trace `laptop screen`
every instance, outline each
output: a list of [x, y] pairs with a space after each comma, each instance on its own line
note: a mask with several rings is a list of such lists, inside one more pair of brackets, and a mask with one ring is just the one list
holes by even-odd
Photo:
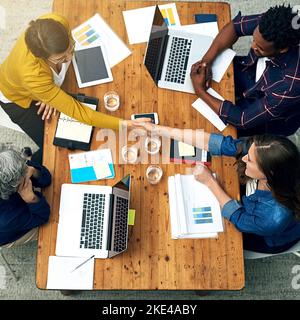
[[156, 7], [152, 27], [149, 39], [148, 44], [145, 60], [145, 65], [151, 76], [157, 85], [159, 79], [161, 75], [163, 65], [166, 48], [168, 40], [168, 28], [162, 15], [157, 5]]
[[129, 191], [130, 189], [130, 175], [128, 175], [126, 176], [112, 187], [114, 188], [112, 189], [117, 188], [118, 188], [122, 190]]

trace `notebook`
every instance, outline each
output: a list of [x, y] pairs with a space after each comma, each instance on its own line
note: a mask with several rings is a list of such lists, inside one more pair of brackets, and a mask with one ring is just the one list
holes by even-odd
[[[53, 142], [54, 145], [70, 149], [78, 149], [86, 151], [90, 149], [93, 127], [89, 125], [80, 122], [74, 119], [63, 113], [60, 113], [60, 116], [58, 120], [55, 136]], [[90, 97], [80, 94], [75, 95], [71, 94], [74, 98], [81, 102], [91, 109], [96, 110], [98, 105], [98, 98]]]
[[69, 160], [71, 175], [71, 179], [72, 183], [78, 183], [98, 180], [103, 179], [111, 179], [115, 177], [115, 173], [111, 151], [110, 149], [100, 149], [93, 151], [85, 152], [69, 154]]

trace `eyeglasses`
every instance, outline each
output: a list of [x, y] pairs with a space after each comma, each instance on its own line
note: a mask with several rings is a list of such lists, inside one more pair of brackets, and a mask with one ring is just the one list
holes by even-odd
[[75, 48], [76, 42], [72, 39], [70, 39], [70, 43], [69, 47], [65, 53], [64, 53], [62, 57], [56, 58], [48, 58], [49, 61], [55, 64], [64, 63], [69, 55], [73, 55], [74, 50]]

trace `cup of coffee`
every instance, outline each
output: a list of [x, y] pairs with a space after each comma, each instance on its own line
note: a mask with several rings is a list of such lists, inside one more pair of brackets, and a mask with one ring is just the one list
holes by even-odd
[[123, 146], [121, 151], [122, 157], [125, 163], [129, 163], [131, 164], [136, 163], [138, 155], [138, 149], [136, 147], [132, 146]]
[[116, 91], [110, 91], [106, 93], [105, 92], [104, 99], [104, 104], [105, 108], [109, 111], [115, 111], [119, 108], [120, 104], [120, 98]]
[[146, 177], [149, 183], [154, 185], [159, 183], [162, 177], [163, 173], [162, 168], [156, 165], [151, 165], [147, 168], [146, 173]]
[[161, 145], [161, 141], [159, 137], [147, 137], [145, 140], [145, 149], [147, 153], [152, 154], [150, 155], [157, 154], [159, 152]]

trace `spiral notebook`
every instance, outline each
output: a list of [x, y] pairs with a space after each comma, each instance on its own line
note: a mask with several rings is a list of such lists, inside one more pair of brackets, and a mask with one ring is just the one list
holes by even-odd
[[[93, 127], [89, 125], [82, 123], [75, 119], [74, 119], [63, 113], [60, 113], [60, 116], [58, 120], [56, 131], [53, 143], [54, 145], [70, 149], [78, 149], [86, 151], [90, 150], [91, 139], [92, 137]], [[75, 98], [91, 109], [96, 110], [98, 105], [98, 98], [89, 97], [84, 95], [79, 94], [77, 95], [71, 95]]]

